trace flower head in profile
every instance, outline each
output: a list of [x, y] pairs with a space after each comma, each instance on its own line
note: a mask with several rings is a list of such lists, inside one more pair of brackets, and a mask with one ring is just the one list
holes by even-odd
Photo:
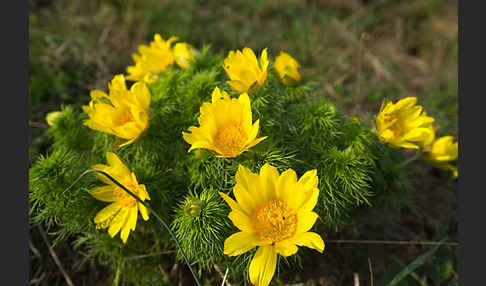
[[439, 168], [445, 170], [452, 171], [455, 178], [458, 176], [457, 168], [448, 162], [457, 160], [458, 156], [458, 142], [453, 143], [454, 139], [453, 136], [443, 136], [433, 141], [428, 148], [424, 150], [423, 158], [428, 161], [432, 163]]
[[126, 70], [128, 74], [127, 79], [135, 81], [144, 81], [148, 83], [154, 82], [158, 77], [158, 73], [163, 71], [175, 62], [175, 57], [171, 48], [171, 44], [179, 38], [175, 37], [171, 37], [166, 41], [158, 34], [154, 34], [154, 41], [150, 42], [150, 46], [143, 45], [139, 45], [138, 50], [139, 53], [132, 54], [132, 57], [135, 62], [135, 66], [128, 66]]
[[[107, 185], [96, 187], [91, 190], [90, 194], [98, 200], [111, 203], [97, 213], [94, 220], [97, 229], [101, 229], [108, 228], [109, 235], [113, 237], [119, 232], [123, 243], [126, 243], [128, 237], [131, 231], [135, 230], [139, 210], [144, 220], [148, 220], [149, 216], [146, 207], [117, 185], [103, 175], [96, 173], [96, 176]], [[106, 155], [108, 165], [98, 164], [92, 166], [91, 169], [102, 171], [110, 175], [134, 194], [142, 201], [151, 200], [144, 185], [138, 183], [135, 174], [129, 170], [121, 160], [113, 152], [107, 152]]]
[[430, 124], [434, 122], [434, 118], [427, 116], [425, 112], [422, 112], [422, 106], [416, 105], [417, 101], [417, 97], [408, 97], [398, 101], [396, 104], [388, 101], [384, 101], [381, 107], [380, 112], [375, 118], [375, 125], [378, 132], [379, 138], [382, 142], [387, 143], [396, 147], [410, 148], [417, 149], [426, 142], [431, 140], [433, 133], [433, 129]]
[[227, 238], [224, 243], [224, 254], [234, 256], [242, 254], [258, 246], [258, 248], [249, 266], [249, 274], [251, 282], [258, 286], [265, 286], [269, 284], [275, 272], [277, 259], [277, 253], [285, 257], [295, 254], [298, 250], [298, 246], [305, 246], [316, 250], [322, 253], [325, 247], [324, 242], [319, 234], [309, 231], [318, 217], [317, 213], [312, 211], [317, 203], [319, 194], [317, 170], [308, 171], [298, 180], [294, 170], [289, 169], [280, 174], [277, 169], [266, 163], [260, 170], [259, 175], [240, 165], [235, 177], [236, 181], [233, 191], [236, 201], [220, 191], [220, 194], [230, 207], [231, 211], [228, 216], [233, 223], [240, 231]]
[[252, 124], [252, 115], [249, 96], [245, 93], [241, 94], [238, 99], [234, 98], [230, 99], [228, 95], [225, 91], [221, 92], [216, 86], [212, 94], [212, 102], [206, 102], [202, 104], [198, 120], [200, 127], [191, 126], [188, 130], [192, 133], [182, 132], [184, 140], [191, 145], [189, 152], [195, 149], [201, 148], [213, 151], [220, 157], [233, 158], [264, 140], [266, 137], [257, 138], [259, 127], [259, 120]]
[[275, 60], [274, 66], [282, 81], [286, 85], [293, 85], [301, 80], [301, 76], [299, 72], [300, 65], [295, 59], [285, 52], [281, 51], [279, 55]]
[[119, 147], [127, 145], [131, 143], [141, 136], [148, 126], [149, 120], [150, 93], [144, 82], [138, 82], [132, 85], [128, 91], [123, 75], [116, 75], [109, 84], [109, 95], [99, 90], [94, 90], [90, 92], [91, 100], [88, 106], [83, 106], [83, 111], [88, 114], [89, 118], [83, 123], [90, 128], [99, 131], [111, 134], [125, 140]]
[[239, 93], [255, 93], [265, 83], [267, 76], [267, 68], [269, 64], [267, 57], [267, 50], [266, 48], [262, 51], [259, 62], [256, 56], [252, 49], [245, 47], [242, 52], [238, 50], [236, 51], [230, 51], [227, 57], [225, 58], [223, 67], [231, 80], [226, 82], [232, 87], [232, 89]]
[[188, 69], [190, 60], [194, 59], [194, 57], [197, 53], [197, 51], [190, 45], [186, 43], [182, 42], [178, 43], [176, 43], [173, 48], [173, 52], [175, 60], [179, 67], [183, 68], [184, 69]]

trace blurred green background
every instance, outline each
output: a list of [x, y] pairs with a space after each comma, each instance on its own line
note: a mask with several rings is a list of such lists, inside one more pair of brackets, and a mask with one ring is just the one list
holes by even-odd
[[[383, 99], [397, 100], [406, 96], [417, 96], [429, 115], [435, 117], [440, 127], [438, 135], [453, 135], [457, 140], [457, 58], [458, 46], [457, 1], [441, 0], [308, 0], [224, 1], [108, 0], [104, 1], [86, 0], [30, 0], [29, 20], [29, 96], [30, 110], [29, 129], [30, 161], [47, 154], [51, 141], [45, 134], [47, 113], [59, 109], [62, 104], [70, 104], [78, 108], [89, 101], [89, 91], [93, 89], [106, 90], [108, 81], [117, 73], [124, 73], [126, 66], [133, 64], [131, 56], [139, 44], [148, 44], [158, 32], [165, 38], [174, 35], [198, 48], [210, 43], [212, 52], [226, 54], [230, 51], [247, 46], [258, 52], [267, 46], [272, 59], [283, 49], [299, 61], [302, 75], [316, 82], [345, 115], [357, 117], [370, 127]], [[326, 246], [323, 262], [291, 273], [281, 273], [281, 279], [275, 279], [276, 286], [298, 279], [308, 285], [352, 285], [356, 274], [362, 285], [386, 285], [398, 281], [396, 285], [457, 285], [457, 248], [448, 246], [434, 247], [419, 245], [330, 244]], [[411, 175], [415, 207], [397, 214], [397, 220], [392, 222], [382, 215], [370, 213], [357, 228], [333, 236], [345, 239], [378, 239], [385, 237], [397, 240], [437, 240], [444, 237], [457, 241], [455, 194], [457, 183], [449, 180], [449, 174], [417, 161]], [[30, 285], [66, 285], [66, 279], [50, 255], [38, 227], [31, 227], [30, 240]], [[106, 285], [107, 276], [104, 269], [83, 260], [82, 253], [74, 252], [68, 241], [55, 246], [54, 250], [68, 275], [75, 285]], [[177, 282], [175, 268], [164, 270]]]

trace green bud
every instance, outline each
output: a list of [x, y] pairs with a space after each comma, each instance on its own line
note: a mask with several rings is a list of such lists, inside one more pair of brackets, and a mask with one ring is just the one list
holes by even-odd
[[199, 215], [201, 211], [202, 205], [202, 201], [197, 198], [192, 198], [187, 201], [185, 206], [184, 207], [184, 212], [189, 215], [194, 217]]
[[60, 117], [62, 113], [59, 111], [55, 111], [48, 113], [46, 116], [46, 120], [49, 126], [53, 126], [55, 121]]

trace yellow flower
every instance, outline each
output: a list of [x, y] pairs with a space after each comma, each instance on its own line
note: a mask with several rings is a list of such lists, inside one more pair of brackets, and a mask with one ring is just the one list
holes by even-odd
[[235, 226], [242, 231], [233, 234], [224, 241], [224, 254], [234, 256], [242, 254], [258, 246], [258, 248], [249, 266], [249, 274], [251, 282], [258, 286], [265, 286], [269, 284], [275, 272], [277, 257], [277, 253], [285, 257], [295, 254], [298, 250], [298, 246], [304, 246], [315, 249], [322, 253], [325, 247], [324, 242], [319, 234], [313, 232], [309, 232], [318, 217], [317, 213], [312, 211], [318, 200], [319, 195], [317, 170], [308, 171], [298, 180], [294, 170], [289, 169], [280, 174], [277, 169], [266, 163], [260, 170], [259, 174], [254, 173], [240, 164], [235, 176], [236, 184], [233, 190], [236, 201], [223, 193], [219, 193], [232, 209], [228, 216]]
[[301, 76], [299, 72], [300, 65], [295, 59], [285, 52], [281, 51], [278, 57], [276, 57], [274, 65], [277, 72], [285, 85], [292, 85], [296, 83], [301, 80]]
[[456, 160], [458, 156], [458, 142], [453, 143], [453, 136], [444, 136], [435, 140], [432, 144], [430, 150], [426, 153], [427, 157], [426, 158], [431, 160], [435, 162], [444, 162]]
[[394, 104], [391, 102], [384, 101], [381, 107], [380, 112], [375, 118], [375, 124], [381, 141], [397, 147], [412, 148], [417, 149], [420, 147], [415, 144], [421, 145], [430, 140], [431, 136], [433, 136], [433, 129], [430, 123], [434, 122], [434, 118], [427, 116], [425, 112], [422, 114], [422, 106], [416, 105], [417, 99], [416, 97], [407, 97]]
[[49, 112], [46, 116], [46, 120], [49, 126], [53, 126], [55, 122], [61, 115], [62, 114], [61, 111], [52, 111], [54, 112]]
[[91, 100], [88, 106], [83, 106], [83, 111], [88, 114], [89, 119], [84, 121], [84, 125], [86, 125], [90, 128], [99, 131], [112, 134], [127, 141], [118, 146], [121, 147], [131, 143], [141, 136], [148, 126], [149, 118], [150, 92], [143, 82], [138, 82], [132, 85], [128, 91], [123, 75], [116, 75], [109, 85], [109, 95], [99, 90], [94, 90], [90, 92]]
[[196, 53], [196, 51], [193, 47], [186, 43], [176, 43], [173, 49], [173, 53], [175, 58], [176, 63], [182, 68], [184, 69], [188, 69], [189, 67], [189, 61], [193, 59]]
[[175, 37], [170, 37], [166, 42], [159, 34], [155, 34], [154, 41], [150, 42], [150, 46], [142, 45], [138, 47], [139, 54], [133, 53], [132, 57], [135, 62], [135, 66], [128, 66], [126, 70], [129, 75], [125, 78], [129, 80], [138, 81], [144, 81], [148, 83], [154, 82], [158, 77], [158, 73], [163, 71], [174, 63], [175, 58], [170, 45], [179, 38]]
[[[96, 172], [96, 176], [107, 185], [96, 187], [91, 190], [90, 194], [98, 200], [111, 203], [96, 214], [94, 220], [97, 229], [101, 229], [108, 228], [109, 236], [114, 237], [121, 229], [120, 237], [125, 244], [131, 231], [135, 230], [139, 210], [144, 220], [148, 220], [149, 216], [146, 207], [106, 177]], [[115, 153], [107, 152], [106, 157], [109, 165], [97, 164], [90, 168], [102, 171], [107, 173], [115, 179], [143, 201], [150, 200], [145, 185], [138, 183], [134, 173], [130, 171], [118, 157]]]
[[242, 52], [238, 50], [236, 51], [230, 51], [228, 56], [225, 58], [223, 67], [231, 80], [226, 82], [238, 93], [255, 93], [264, 83], [267, 77], [267, 68], [269, 64], [267, 57], [267, 50], [266, 48], [262, 51], [259, 63], [252, 49], [245, 47]]
[[453, 136], [443, 136], [433, 141], [423, 155], [424, 159], [432, 163], [441, 169], [446, 170], [452, 171], [455, 179], [458, 175], [457, 168], [447, 162], [456, 160], [458, 157], [458, 142], [453, 143]]
[[216, 86], [212, 94], [212, 103], [206, 102], [202, 104], [198, 120], [200, 127], [191, 126], [188, 130], [192, 133], [182, 132], [184, 140], [191, 145], [189, 152], [194, 149], [201, 148], [214, 151], [218, 157], [234, 158], [268, 137], [256, 138], [259, 130], [259, 120], [252, 124], [252, 115], [249, 96], [245, 93], [241, 94], [238, 99], [234, 98], [230, 99], [228, 95], [225, 91], [221, 92]]

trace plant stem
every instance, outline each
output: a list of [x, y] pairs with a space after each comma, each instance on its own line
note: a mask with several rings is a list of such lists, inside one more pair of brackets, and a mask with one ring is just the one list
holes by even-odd
[[408, 165], [419, 158], [422, 154], [422, 151], [420, 150], [418, 150], [413, 156], [401, 163], [395, 166], [400, 169], [407, 166]]

